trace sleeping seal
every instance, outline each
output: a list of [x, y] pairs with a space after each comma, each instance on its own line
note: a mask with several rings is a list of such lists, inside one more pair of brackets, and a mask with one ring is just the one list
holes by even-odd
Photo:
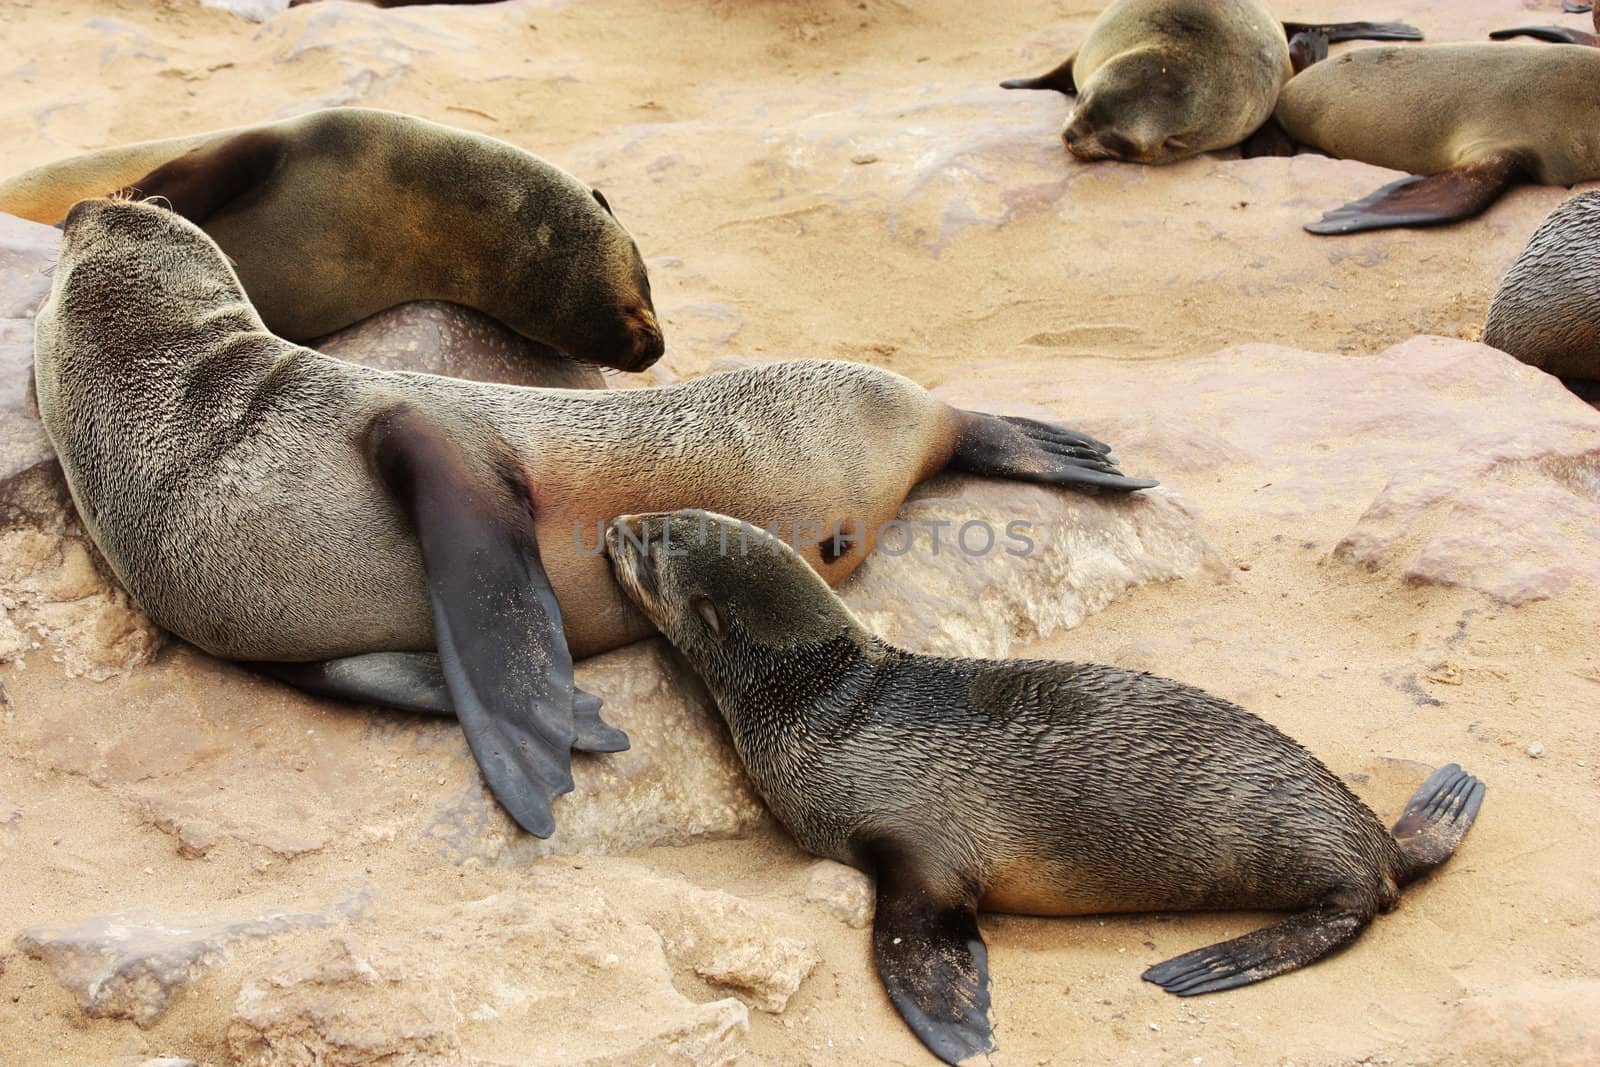
[[1314, 28], [1336, 41], [1356, 39], [1421, 40], [1420, 31], [1402, 24], [1346, 23], [1315, 27], [1299, 23], [1280, 23], [1260, 0], [1117, 0], [1096, 19], [1082, 45], [1057, 68], [1039, 77], [1001, 82], [1007, 89], [1051, 89], [1079, 97], [1061, 137], [1074, 156], [1086, 161], [1109, 159], [1159, 165], [1239, 144], [1270, 117], [1281, 87], [1292, 76], [1288, 36]]
[[702, 677], [727, 721], [736, 750], [768, 807], [807, 850], [875, 873], [877, 906], [872, 941], [877, 968], [893, 1004], [930, 1051], [953, 1064], [992, 1050], [986, 951], [975, 915], [979, 909], [1038, 915], [1201, 909], [1280, 909], [1295, 913], [1272, 926], [1154, 965], [1143, 977], [1180, 997], [1229, 989], [1303, 967], [1353, 942], [1376, 914], [1395, 905], [1400, 889], [1447, 861], [1478, 813], [1485, 787], [1452, 763], [1428, 778], [1390, 832], [1332, 772], [1294, 741], [1243, 709], [1177, 682], [1107, 666], [1054, 662], [984, 661], [917, 655], [888, 645], [867, 630], [797, 553], [749, 525], [700, 510], [618, 518], [608, 530], [607, 549], [621, 585]]
[[601, 194], [544, 160], [506, 142], [402, 114], [361, 108], [335, 108], [277, 122], [106, 149], [35, 168], [0, 184], [0, 211], [55, 225], [78, 200], [118, 192], [163, 200], [178, 213], [202, 226], [235, 261], [238, 275], [269, 330], [301, 342], [333, 332], [388, 307], [409, 301], [443, 300], [465, 305], [573, 358], [629, 371], [643, 370], [662, 356], [664, 346], [640, 252]]
[[387, 705], [456, 712], [492, 791], [526, 830], [547, 837], [553, 797], [571, 789], [570, 748], [613, 751], [628, 743], [573, 686], [572, 658], [617, 647], [651, 632], [649, 621], [629, 606], [599, 550], [599, 525], [624, 512], [704, 504], [789, 530], [802, 521], [837, 534], [806, 552], [834, 582], [851, 573], [914, 485], [944, 467], [1004, 478], [1126, 491], [1156, 484], [1121, 476], [1101, 443], [1069, 429], [951, 409], [908, 379], [864, 365], [813, 361], [779, 363], [661, 388], [611, 391], [522, 388], [356, 366], [281, 340], [266, 330], [217, 244], [195, 225], [152, 203], [104, 199], [81, 202], [68, 213], [50, 296], [37, 315], [35, 357], [40, 411], [86, 529], [122, 583], [158, 624], [217, 656], [253, 662], [303, 688]]

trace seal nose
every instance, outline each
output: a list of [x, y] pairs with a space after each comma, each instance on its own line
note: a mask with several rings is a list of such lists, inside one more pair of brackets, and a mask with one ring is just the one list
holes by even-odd
[[1079, 135], [1070, 127], [1063, 129], [1062, 138], [1066, 146], [1069, 150], [1073, 148], [1079, 140]]
[[646, 369], [659, 360], [664, 353], [664, 338], [658, 320], [650, 308], [638, 308], [628, 313], [626, 321], [632, 344], [632, 357], [630, 370], [639, 371]]

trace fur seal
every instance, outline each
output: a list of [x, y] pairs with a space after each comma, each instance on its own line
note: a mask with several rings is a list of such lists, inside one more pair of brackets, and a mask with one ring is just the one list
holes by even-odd
[[1600, 381], [1600, 191], [1589, 191], [1567, 199], [1544, 220], [1502, 280], [1488, 310], [1482, 341], [1562, 379]]
[[1391, 831], [1326, 767], [1293, 740], [1241, 708], [1174, 681], [1098, 664], [944, 659], [892, 648], [866, 629], [804, 560], [780, 542], [736, 520], [695, 510], [618, 518], [608, 530], [607, 548], [622, 585], [703, 678], [727, 721], [735, 747], [759, 793], [804, 849], [875, 873], [877, 905], [872, 940], [877, 969], [896, 1009], [930, 1050], [950, 1064], [994, 1050], [985, 947], [975, 917], [979, 909], [1038, 915], [1205, 909], [1273, 909], [1296, 913], [1278, 923], [1150, 967], [1143, 977], [1180, 997], [1229, 989], [1303, 967], [1353, 942], [1375, 915], [1395, 905], [1401, 888], [1448, 860], [1479, 810], [1485, 787], [1452, 763], [1426, 780]]
[[[505, 142], [396, 112], [337, 107], [282, 121], [117, 147], [47, 164], [0, 183], [0, 210], [41, 222], [57, 224], [75, 201], [123, 190], [147, 199], [162, 198], [178, 213], [204, 227], [230, 257], [268, 329], [299, 342], [322, 336], [398, 303], [440, 299], [466, 305], [574, 358], [629, 371], [643, 370], [661, 356], [664, 347], [641, 254], [600, 193], [550, 163]], [[308, 266], [314, 265], [318, 284], [305, 284]]]
[[1127, 492], [1156, 483], [1122, 477], [1102, 443], [1060, 426], [954, 410], [906, 378], [862, 364], [798, 360], [636, 391], [530, 389], [359, 367], [284, 341], [268, 332], [217, 244], [195, 225], [150, 202], [103, 199], [83, 201], [68, 213], [50, 295], [35, 319], [38, 407], [86, 529], [122, 583], [158, 624], [219, 657], [247, 661], [306, 690], [457, 715], [492, 791], [521, 826], [543, 837], [553, 831], [552, 798], [571, 789], [570, 749], [621, 750], [627, 738], [600, 721], [597, 701], [573, 690], [572, 658], [616, 647], [652, 632], [615, 583], [599, 545], [602, 524], [623, 512], [701, 504], [786, 528], [805, 522], [835, 535], [806, 553], [832, 581], [850, 574], [914, 485], [944, 467], [996, 477]]
[[1357, 39], [1421, 40], [1417, 28], [1397, 23], [1345, 23], [1322, 26], [1279, 22], [1260, 0], [1116, 0], [1097, 17], [1079, 49], [1054, 70], [1035, 78], [1007, 80], [1000, 85], [1008, 89], [1053, 89], [1079, 98], [1061, 134], [1067, 148], [1079, 159], [1165, 164], [1241, 143], [1269, 118], [1281, 87], [1292, 76], [1288, 37], [1315, 28], [1337, 41]]
[[1307, 67], [1283, 88], [1273, 120], [1293, 141], [1335, 156], [1411, 173], [1363, 198], [1329, 212], [1304, 229], [1322, 235], [1441, 224], [1479, 215], [1511, 185], [1520, 182], [1567, 186], [1600, 177], [1600, 138], [1574, 135], [1600, 123], [1600, 49], [1568, 45], [1467, 43], [1408, 48], [1384, 46], [1357, 49]]

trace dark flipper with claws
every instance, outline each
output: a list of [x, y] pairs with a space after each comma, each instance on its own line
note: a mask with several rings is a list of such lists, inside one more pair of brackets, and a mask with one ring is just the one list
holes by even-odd
[[368, 452], [375, 471], [415, 529], [428, 579], [438, 649], [445, 682], [470, 746], [491, 791], [522, 828], [544, 838], [554, 832], [552, 801], [572, 788], [569, 754], [575, 740], [573, 663], [563, 633], [558, 603], [539, 559], [529, 490], [512, 456], [466, 456], [437, 425], [416, 410], [401, 406], [377, 416], [368, 433]]
[[[1352, 942], [1370, 922], [1379, 906], [1371, 896], [1355, 891], [1337, 891], [1308, 910], [1276, 924], [1221, 943], [1186, 953], [1148, 969], [1142, 977], [1178, 996], [1190, 996], [1226, 990], [1270, 978], [1319, 960]], [[1402, 853], [1404, 866], [1394, 873], [1396, 884], [1404, 886], [1443, 864], [1454, 852], [1479, 812], [1484, 793], [1484, 784], [1453, 763], [1434, 772], [1413, 796], [1391, 832]]]
[[1006, 89], [1051, 90], [1060, 92], [1067, 95], [1076, 95], [1078, 90], [1075, 84], [1073, 73], [1073, 66], [1076, 56], [1075, 52], [1053, 70], [1037, 77], [1009, 79], [1000, 83], [1000, 87]]
[[1391, 832], [1411, 866], [1396, 879], [1402, 886], [1414, 881], [1441, 865], [1453, 854], [1478, 814], [1485, 791], [1483, 783], [1453, 763], [1435, 771], [1415, 793]]
[[1226, 990], [1266, 979], [1305, 966], [1351, 943], [1370, 922], [1375, 911], [1370, 907], [1354, 910], [1323, 904], [1281, 922], [1228, 941], [1186, 953], [1144, 971], [1143, 978], [1176, 995], [1189, 996]]
[[1364, 198], [1326, 213], [1320, 221], [1306, 225], [1305, 230], [1318, 235], [1338, 235], [1389, 228], [1427, 226], [1467, 219], [1480, 214], [1512, 185], [1524, 177], [1528, 168], [1519, 154], [1506, 150], [1482, 160], [1425, 177], [1411, 176], [1389, 184]]
[[[259, 662], [250, 664], [254, 669], [309, 693], [415, 712], [451, 716], [456, 716], [439, 656], [433, 653], [403, 652], [381, 652], [311, 663], [277, 663]], [[599, 713], [603, 703], [599, 697], [575, 687], [573, 705], [576, 738], [573, 747], [580, 751], [606, 753], [624, 751], [630, 746], [626, 733], [601, 721]]]
[[961, 412], [964, 421], [948, 468], [977, 475], [1075, 487], [1127, 491], [1155, 487], [1158, 481], [1125, 477], [1117, 467], [1109, 446], [1078, 431], [1036, 420], [1012, 416], [997, 416], [973, 412]]
[[1353, 22], [1324, 24], [1289, 22], [1283, 24], [1286, 37], [1292, 40], [1296, 35], [1309, 32], [1321, 33], [1331, 44], [1357, 40], [1398, 41], [1423, 41], [1423, 33], [1417, 27], [1402, 23], [1370, 22]]
[[975, 901], [953, 899], [919, 876], [911, 865], [896, 853], [888, 851], [879, 857], [872, 945], [878, 972], [892, 1003], [915, 1034], [932, 1053], [948, 1064], [960, 1064], [996, 1049], [989, 1016], [990, 1002], [986, 949], [976, 923]]

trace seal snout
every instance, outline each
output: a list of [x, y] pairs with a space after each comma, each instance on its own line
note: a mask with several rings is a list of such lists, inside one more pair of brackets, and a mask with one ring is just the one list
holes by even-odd
[[653, 592], [655, 588], [654, 559], [650, 549], [653, 539], [657, 539], [665, 532], [661, 516], [637, 515], [623, 515], [613, 519], [608, 526], [605, 535], [605, 549], [618, 580], [632, 593]]
[[664, 353], [664, 336], [656, 316], [651, 308], [644, 306], [629, 310], [624, 317], [625, 328], [630, 339], [631, 358], [628, 370], [641, 371], [653, 365]]

